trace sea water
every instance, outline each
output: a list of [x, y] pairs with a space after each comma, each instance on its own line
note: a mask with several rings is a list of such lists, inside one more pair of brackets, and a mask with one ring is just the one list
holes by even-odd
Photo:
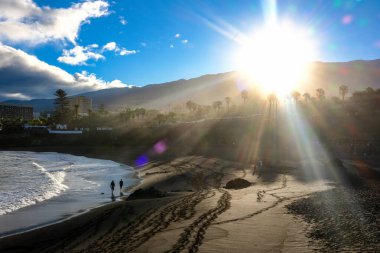
[[0, 151], [0, 235], [15, 230], [36, 226], [40, 224], [66, 217], [113, 200], [110, 189], [110, 182], [114, 179], [116, 186], [115, 197], [122, 195], [118, 187], [118, 182], [122, 178], [126, 187], [139, 183], [133, 168], [111, 161], [57, 153], [42, 153], [18, 151]]

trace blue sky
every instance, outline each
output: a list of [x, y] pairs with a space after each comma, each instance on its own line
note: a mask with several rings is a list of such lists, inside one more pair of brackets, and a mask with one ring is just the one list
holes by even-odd
[[[9, 15], [4, 18], [5, 8], [0, 8], [0, 42], [7, 47], [7, 54], [15, 53], [14, 49], [22, 51], [28, 55], [36, 56], [40, 62], [57, 67], [78, 79], [75, 73], [80, 73], [84, 78], [103, 81], [101, 88], [112, 87], [111, 82], [116, 79], [120, 85], [144, 85], [200, 76], [204, 74], [231, 71], [236, 69], [232, 57], [239, 48], [239, 44], [225, 34], [233, 31], [243, 34], [249, 34], [263, 26], [265, 18], [263, 8], [271, 1], [221, 0], [133, 0], [111, 1], [102, 0], [92, 1], [34, 0], [34, 8], [42, 10], [47, 7], [51, 10], [61, 10], [71, 8], [76, 4], [75, 10], [88, 8], [83, 3], [92, 2], [98, 9], [77, 21], [78, 31], [54, 34], [59, 28], [72, 20], [69, 14], [52, 11], [45, 20], [43, 11], [37, 17], [24, 11], [21, 18], [17, 19]], [[277, 2], [277, 12], [278, 20], [288, 20], [313, 32], [313, 37], [318, 41], [318, 54], [315, 60], [328, 61], [345, 61], [359, 59], [373, 59], [380, 58], [380, 1], [358, 0], [282, 0]], [[36, 35], [36, 39], [31, 35], [27, 38], [21, 38], [6, 32], [1, 23], [8, 19], [17, 22], [45, 24], [57, 16], [62, 18], [61, 24], [55, 23], [54, 29], [49, 26], [41, 26], [43, 36]], [[68, 51], [79, 45], [84, 53], [89, 53], [89, 60], [79, 61]], [[8, 7], [16, 11], [25, 0], [13, 0], [21, 4]], [[22, 91], [9, 89], [3, 94], [18, 94]], [[102, 49], [109, 42], [115, 43], [111, 50]], [[24, 97], [35, 97], [40, 95], [30, 94]], [[92, 90], [101, 87], [89, 85]]]

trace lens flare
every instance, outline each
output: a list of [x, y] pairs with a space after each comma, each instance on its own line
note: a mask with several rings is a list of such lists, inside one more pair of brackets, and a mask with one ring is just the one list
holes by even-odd
[[299, 28], [289, 25], [277, 25], [267, 27], [263, 30], [257, 32], [247, 39], [243, 43], [236, 57], [236, 63], [239, 69], [245, 77], [247, 77], [266, 94], [275, 93], [279, 96], [283, 96], [289, 93], [298, 87], [303, 81], [307, 79], [310, 71], [311, 62], [315, 57], [314, 42], [308, 33]]

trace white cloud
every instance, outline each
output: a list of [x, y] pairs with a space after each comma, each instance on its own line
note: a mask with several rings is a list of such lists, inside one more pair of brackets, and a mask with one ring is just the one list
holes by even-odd
[[0, 15], [2, 19], [21, 19], [32, 14], [40, 11], [40, 9], [33, 1], [23, 0], [2, 0], [0, 3], [1, 10]]
[[181, 41], [181, 43], [186, 44], [189, 42], [187, 41], [189, 40], [185, 39]]
[[60, 68], [48, 64], [40, 60], [36, 57], [28, 54], [23, 51], [0, 43], [0, 101], [6, 99], [18, 97], [21, 98], [42, 98], [51, 96], [57, 88], [61, 88], [65, 90], [70, 94], [76, 94], [82, 92], [115, 87], [130, 87], [119, 80], [115, 80], [108, 82], [96, 77], [96, 75], [85, 72], [77, 73], [73, 75]]
[[96, 77], [97, 76], [93, 73], [88, 73], [87, 71], [83, 71], [80, 73], [75, 73], [74, 76], [75, 80], [80, 83], [86, 86], [92, 86], [95, 84], [101, 88], [101, 89], [108, 88], [114, 88], [133, 87], [125, 84], [120, 81], [121, 80], [116, 79], [110, 82], [108, 82]]
[[[102, 51], [111, 51], [118, 52], [119, 55], [123, 56], [132, 55], [130, 54], [135, 54], [139, 51], [133, 50], [128, 50], [122, 47], [121, 49], [115, 42], [110, 42], [103, 46]], [[144, 46], [142, 42], [141, 44]], [[146, 42], [145, 45], [146, 47]]]
[[57, 61], [71, 65], [86, 65], [88, 60], [93, 60], [97, 61], [100, 59], [104, 59], [106, 58], [102, 55], [93, 51], [93, 49], [98, 47], [99, 46], [95, 44], [85, 47], [79, 46], [75, 46], [75, 47], [69, 50], [63, 50], [62, 56], [58, 57]]
[[122, 16], [119, 16], [119, 20], [122, 25], [126, 25], [128, 23], [126, 19]]
[[88, 22], [92, 18], [96, 18], [110, 14], [108, 11], [109, 4], [104, 0], [88, 0], [74, 4], [67, 8], [51, 8], [46, 6], [42, 7], [38, 6], [33, 0], [0, 0], [0, 41], [4, 41], [14, 43], [26, 43], [30, 45], [35, 45], [52, 41], [69, 41], [75, 44], [81, 25]]
[[16, 71], [18, 68], [21, 73], [24, 69], [34, 73], [44, 73], [54, 79], [60, 80], [63, 82], [70, 82], [72, 77], [65, 71], [55, 66], [50, 65], [40, 60], [36, 57], [28, 54], [21, 50], [13, 48], [12, 47], [0, 44], [0, 69], [11, 69], [15, 68]]
[[178, 33], [176, 35], [175, 33], [175, 38], [180, 38], [181, 35]]
[[107, 43], [107, 44], [103, 46], [103, 51], [113, 51], [117, 50], [118, 51], [119, 49], [116, 44], [115, 42], [111, 42]]
[[124, 48], [122, 50], [121, 48], [120, 54], [121, 56], [125, 56], [133, 54], [135, 54], [138, 52], [135, 50], [128, 50]]
[[0, 93], [0, 97], [3, 97], [7, 99], [11, 99], [24, 100], [29, 100], [32, 98], [28, 96], [23, 94], [24, 93]]
[[96, 43], [85, 47], [78, 45], [71, 49], [67, 50], [63, 50], [62, 56], [57, 58], [58, 61], [64, 63], [71, 65], [87, 65], [88, 60], [93, 60], [97, 61], [100, 59], [105, 60], [104, 52], [108, 51], [112, 51], [116, 53], [121, 56], [125, 56], [137, 53], [139, 51], [133, 50], [128, 50], [124, 48], [120, 48], [115, 42], [110, 42], [106, 44], [100, 49], [96, 49], [99, 47]]
[[174, 45], [172, 44], [171, 43], [170, 48], [174, 48]]
[[133, 85], [129, 85], [125, 84], [121, 81], [117, 79], [114, 80], [110, 82], [106, 83], [107, 87], [120, 88], [126, 87], [130, 88], [134, 87]]

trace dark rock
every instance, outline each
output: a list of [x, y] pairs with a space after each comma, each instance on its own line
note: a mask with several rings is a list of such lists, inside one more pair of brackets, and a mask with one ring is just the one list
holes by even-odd
[[252, 185], [250, 182], [244, 179], [238, 178], [228, 181], [225, 188], [230, 189], [239, 189], [246, 188]]
[[147, 189], [141, 189], [141, 188], [135, 191], [127, 198], [128, 200], [135, 199], [140, 199], [153, 198], [157, 198], [166, 197], [167, 195], [167, 193], [159, 190], [153, 187], [151, 187]]

